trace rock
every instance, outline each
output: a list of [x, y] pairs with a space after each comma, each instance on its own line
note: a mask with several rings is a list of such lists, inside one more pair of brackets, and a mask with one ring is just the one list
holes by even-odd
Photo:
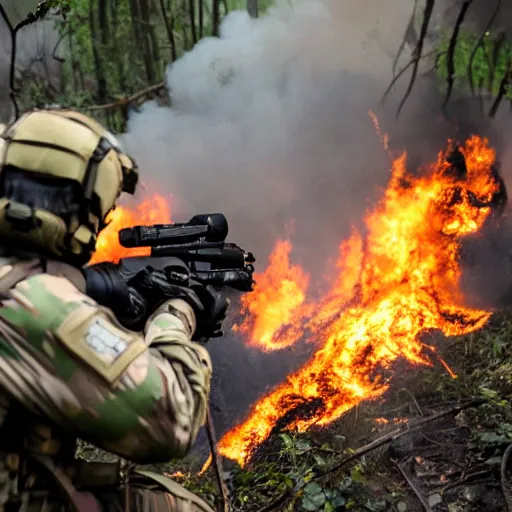
[[406, 503], [401, 501], [397, 504], [397, 508], [398, 512], [406, 512], [407, 508], [407, 507]]
[[441, 495], [437, 493], [429, 496], [428, 501], [430, 507], [432, 508], [439, 504], [443, 502]]

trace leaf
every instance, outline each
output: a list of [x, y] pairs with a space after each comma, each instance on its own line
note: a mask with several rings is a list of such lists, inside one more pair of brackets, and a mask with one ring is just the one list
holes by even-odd
[[293, 448], [293, 442], [290, 436], [286, 434], [280, 434], [280, 438], [281, 438], [286, 449], [290, 449]]
[[306, 485], [306, 486], [304, 490], [306, 495], [315, 495], [319, 493], [323, 493], [323, 490], [321, 486], [316, 482], [311, 482]]
[[480, 393], [482, 397], [483, 398], [487, 400], [491, 400], [495, 399], [498, 395], [498, 393], [494, 390], [481, 386], [480, 389]]
[[317, 465], [321, 467], [326, 465], [327, 463], [323, 457], [317, 454], [314, 454], [313, 457]]
[[298, 440], [295, 446], [299, 453], [307, 451], [311, 448], [311, 442], [308, 440]]
[[349, 476], [347, 476], [343, 478], [343, 479], [338, 485], [339, 489], [343, 491], [344, 490], [348, 489], [352, 484], [353, 481], [351, 477]]
[[366, 508], [372, 512], [381, 512], [386, 510], [387, 508], [387, 504], [386, 500], [382, 499], [377, 499], [379, 500], [368, 500], [366, 504]]
[[482, 443], [490, 445], [497, 445], [505, 443], [507, 441], [507, 437], [504, 435], [500, 435], [494, 432], [485, 432], [479, 435], [479, 439]]
[[326, 497], [322, 490], [317, 494], [305, 494], [302, 501], [302, 506], [305, 510], [310, 511], [315, 511], [320, 509], [326, 502]]
[[344, 497], [342, 496], [338, 496], [332, 501], [332, 505], [336, 508], [343, 506], [346, 504], [346, 501]]

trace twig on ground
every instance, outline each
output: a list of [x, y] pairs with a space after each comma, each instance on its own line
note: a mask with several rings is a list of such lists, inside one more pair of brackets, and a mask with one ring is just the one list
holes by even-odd
[[420, 416], [424, 416], [423, 412], [416, 399], [412, 392], [406, 388], [402, 388], [398, 391], [401, 392], [403, 391], [407, 393], [412, 400], [418, 411], [420, 415]]
[[217, 450], [217, 441], [210, 409], [208, 406], [207, 411], [207, 427], [206, 429], [211, 452], [213, 467], [219, 489], [220, 499], [219, 508], [220, 512], [229, 512], [229, 508], [228, 491], [223, 476], [223, 471], [221, 459]]
[[[477, 399], [445, 410], [425, 418], [419, 421], [414, 425], [410, 425], [406, 428], [399, 428], [363, 446], [350, 455], [344, 458], [326, 470], [321, 472], [315, 472], [308, 482], [318, 480], [341, 469], [349, 463], [387, 444], [394, 442], [402, 437], [417, 431], [441, 418], [451, 415], [455, 415], [462, 411], [472, 407], [476, 407], [485, 403], [485, 400]], [[260, 512], [268, 512], [276, 509], [282, 505], [292, 496], [304, 488], [306, 484], [303, 482], [298, 484], [288, 491], [282, 494], [279, 498], [262, 509]]]
[[[396, 466], [402, 475], [413, 492], [420, 502], [426, 512], [433, 512], [428, 502], [420, 491], [416, 486], [402, 466], [398, 461], [392, 459], [392, 461]], [[408, 459], [407, 463], [410, 463], [410, 459]]]
[[444, 487], [440, 492], [444, 494], [448, 491], [458, 487], [465, 484], [469, 482], [473, 484], [481, 481], [479, 480], [471, 480], [478, 477], [483, 476], [489, 476], [489, 469], [484, 469], [486, 470], [477, 471], [469, 474], [464, 477], [462, 477], [457, 481], [449, 484]]

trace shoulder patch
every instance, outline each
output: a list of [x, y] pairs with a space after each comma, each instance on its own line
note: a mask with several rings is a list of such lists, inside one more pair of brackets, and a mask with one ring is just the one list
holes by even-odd
[[147, 349], [145, 342], [138, 333], [125, 330], [118, 326], [112, 321], [99, 309], [86, 306], [73, 311], [58, 328], [55, 334], [58, 340], [70, 351], [108, 382], [112, 384], [121, 378], [128, 366]]
[[128, 348], [128, 344], [126, 340], [119, 336], [105, 320], [106, 319], [100, 317], [92, 321], [86, 333], [86, 343], [92, 350], [106, 360], [111, 362], [119, 356]]

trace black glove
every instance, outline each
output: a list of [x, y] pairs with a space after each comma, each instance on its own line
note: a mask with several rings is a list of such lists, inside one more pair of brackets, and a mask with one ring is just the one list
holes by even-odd
[[[125, 327], [137, 331], [142, 330], [148, 317], [166, 300], [177, 298], [184, 300], [194, 309], [197, 327], [193, 340], [204, 340], [222, 335], [221, 324], [230, 301], [210, 285], [206, 285], [192, 276], [187, 266], [177, 259], [174, 264], [159, 269], [149, 265], [142, 268], [138, 267], [139, 262], [134, 259], [124, 264], [102, 263], [84, 269], [88, 295], [102, 305], [110, 308]], [[245, 281], [242, 287], [252, 286], [252, 272], [248, 271], [243, 277]], [[231, 281], [229, 273], [226, 278], [219, 276], [218, 285], [227, 284]], [[239, 284], [242, 274], [232, 276]], [[245, 272], [242, 270], [234, 270], [233, 272]]]
[[209, 285], [205, 286], [199, 283], [191, 283], [191, 288], [204, 306], [202, 311], [196, 313], [196, 320], [197, 326], [193, 339], [196, 340], [206, 341], [210, 338], [222, 337], [223, 333], [221, 329], [222, 323], [226, 316], [227, 309], [230, 303], [229, 299], [216, 290], [213, 286]]
[[255, 283], [253, 279], [253, 266], [243, 269], [219, 270], [213, 270], [197, 271], [196, 273], [197, 277], [216, 286], [228, 286], [239, 291], [244, 292], [252, 291], [253, 287]]
[[222, 336], [221, 324], [226, 315], [229, 300], [209, 285], [205, 285], [191, 278], [183, 272], [182, 268], [175, 270], [169, 267], [162, 271], [147, 267], [139, 272], [130, 281], [130, 285], [149, 305], [152, 312], [167, 300], [176, 298], [184, 300], [193, 308], [196, 318], [196, 331], [192, 339], [198, 341], [205, 341], [209, 338]]

